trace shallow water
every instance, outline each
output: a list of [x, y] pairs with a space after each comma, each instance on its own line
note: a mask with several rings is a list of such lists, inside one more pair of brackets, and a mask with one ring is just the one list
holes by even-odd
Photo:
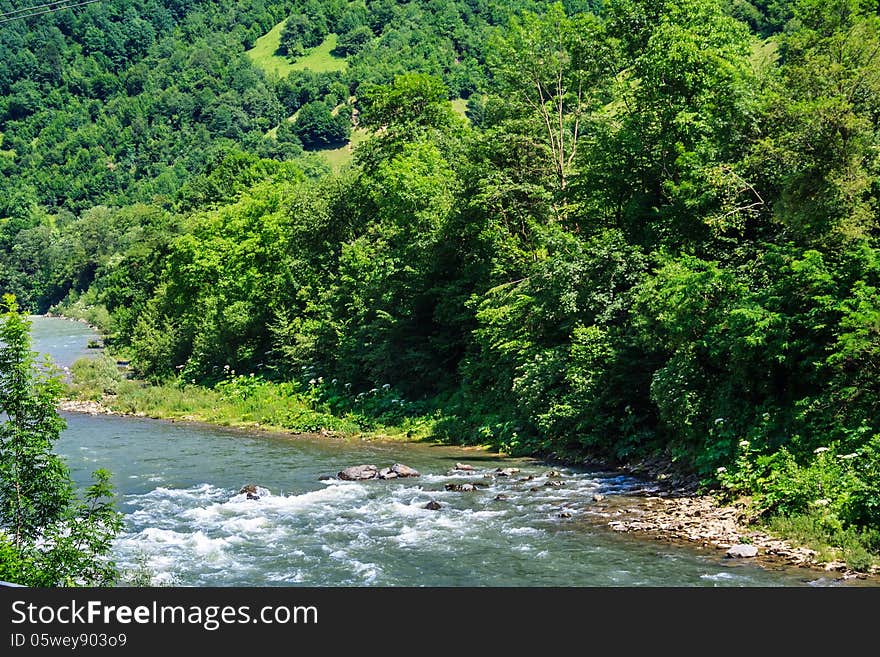
[[63, 368], [68, 368], [79, 358], [95, 355], [98, 350], [87, 348], [89, 340], [98, 338], [96, 333], [87, 325], [81, 322], [56, 318], [48, 318], [41, 316], [29, 316], [32, 326], [32, 349], [42, 354], [49, 354], [57, 366]]
[[[110, 469], [125, 515], [125, 530], [115, 544], [115, 559], [124, 570], [149, 572], [154, 584], [213, 586], [341, 586], [778, 586], [823, 585], [831, 582], [803, 570], [770, 571], [750, 562], [724, 560], [715, 552], [659, 543], [618, 534], [590, 520], [592, 493], [619, 494], [638, 484], [626, 477], [561, 468], [563, 487], [546, 487], [548, 466], [528, 459], [504, 459], [472, 449], [412, 444], [353, 443], [337, 439], [250, 434], [190, 424], [130, 418], [68, 414], [68, 426], [58, 445], [79, 485], [85, 484], [94, 468]], [[371, 463], [381, 467], [398, 461], [422, 471], [421, 478], [366, 482], [318, 481], [351, 464]], [[48, 337], [78, 327], [83, 345], [91, 336], [88, 326], [38, 317], [33, 324], [38, 346], [54, 344]], [[266, 489], [259, 500], [248, 500], [238, 490], [250, 482]], [[482, 483], [477, 492], [446, 492], [445, 483]], [[500, 466], [521, 468], [513, 477], [497, 477], [493, 470]], [[472, 464], [477, 473], [449, 472], [457, 461]], [[432, 499], [443, 505], [439, 512], [423, 508]], [[63, 358], [76, 351], [65, 337]]]

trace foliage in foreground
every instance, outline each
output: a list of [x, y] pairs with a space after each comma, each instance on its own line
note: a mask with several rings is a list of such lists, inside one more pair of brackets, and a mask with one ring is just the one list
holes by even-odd
[[94, 483], [87, 487], [81, 499], [77, 498], [66, 464], [51, 450], [65, 424], [54, 409], [62, 388], [60, 380], [38, 365], [30, 348], [29, 323], [19, 311], [14, 296], [5, 295], [0, 319], [0, 443], [0, 579], [30, 586], [110, 585], [118, 576], [115, 565], [108, 558], [112, 540], [121, 528], [121, 516], [113, 508], [113, 495], [109, 472], [100, 469], [94, 473]]

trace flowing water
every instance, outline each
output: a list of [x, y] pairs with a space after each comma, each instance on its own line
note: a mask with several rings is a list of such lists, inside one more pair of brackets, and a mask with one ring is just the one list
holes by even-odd
[[[563, 486], [548, 486], [548, 466], [529, 459], [505, 459], [477, 450], [416, 444], [354, 443], [338, 439], [250, 434], [191, 424], [122, 417], [67, 414], [67, 428], [57, 446], [67, 460], [77, 483], [84, 486], [94, 468], [110, 469], [125, 517], [125, 530], [114, 546], [117, 563], [129, 573], [147, 573], [155, 585], [218, 586], [786, 586], [830, 584], [830, 580], [805, 571], [765, 569], [752, 562], [722, 560], [717, 553], [640, 539], [612, 532], [590, 515], [592, 494], [618, 495], [640, 484], [627, 477], [561, 468]], [[35, 349], [49, 351], [65, 364], [81, 353], [93, 333], [84, 325], [59, 319], [34, 318]], [[420, 478], [358, 482], [318, 479], [353, 464], [371, 463], [380, 467], [402, 462], [423, 472]], [[445, 483], [482, 483], [476, 492], [446, 492]], [[247, 483], [262, 487], [260, 500], [249, 499], [238, 491]], [[517, 467], [521, 471], [509, 477], [495, 476], [497, 467]], [[452, 471], [457, 461], [473, 465], [474, 473]], [[432, 499], [442, 504], [440, 511], [423, 508]]]

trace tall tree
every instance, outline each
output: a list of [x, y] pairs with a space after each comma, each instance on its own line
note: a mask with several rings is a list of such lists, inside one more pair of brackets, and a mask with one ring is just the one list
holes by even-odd
[[509, 28], [497, 34], [490, 51], [490, 63], [499, 83], [499, 92], [537, 120], [541, 127], [540, 134], [556, 177], [559, 190], [564, 191], [571, 175], [588, 112], [598, 106], [605, 81], [613, 69], [613, 47], [604, 33], [602, 20], [587, 12], [569, 18], [561, 4], [553, 4], [544, 15], [528, 13], [513, 19]]

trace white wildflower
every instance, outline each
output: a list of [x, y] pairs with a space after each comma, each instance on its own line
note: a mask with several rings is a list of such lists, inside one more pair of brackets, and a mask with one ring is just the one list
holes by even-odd
[[819, 447], [814, 450], [814, 454], [820, 454], [829, 451], [829, 447]]

